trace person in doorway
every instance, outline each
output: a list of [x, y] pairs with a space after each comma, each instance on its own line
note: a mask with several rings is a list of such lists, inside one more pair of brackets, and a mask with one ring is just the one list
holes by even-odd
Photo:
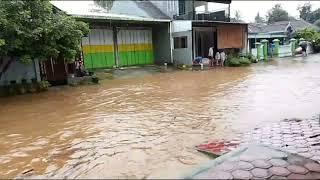
[[222, 48], [220, 55], [220, 65], [223, 66], [224, 66], [224, 63], [226, 59], [226, 55], [223, 49]]
[[213, 47], [210, 47], [209, 50], [208, 57], [210, 61], [210, 67], [213, 67], [214, 63], [214, 56], [213, 58], [214, 54]]
[[221, 56], [220, 55], [219, 50], [218, 50], [215, 55], [216, 65], [218, 66], [220, 62], [221, 58], [220, 60]]

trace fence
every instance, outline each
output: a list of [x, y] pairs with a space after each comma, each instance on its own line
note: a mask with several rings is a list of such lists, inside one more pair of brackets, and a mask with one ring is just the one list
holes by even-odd
[[280, 45], [279, 48], [279, 57], [285, 57], [292, 56], [291, 44], [287, 45]]

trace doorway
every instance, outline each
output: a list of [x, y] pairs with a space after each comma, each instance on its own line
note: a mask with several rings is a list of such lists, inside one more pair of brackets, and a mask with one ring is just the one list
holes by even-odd
[[205, 58], [203, 57], [208, 57], [209, 49], [211, 47], [213, 47], [215, 52], [216, 52], [217, 48], [217, 35], [216, 28], [214, 27], [195, 27], [193, 28], [194, 36], [194, 58], [196, 57], [200, 57]]

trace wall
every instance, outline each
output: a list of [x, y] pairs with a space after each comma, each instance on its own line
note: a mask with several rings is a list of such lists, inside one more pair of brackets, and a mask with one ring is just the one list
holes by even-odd
[[187, 36], [187, 48], [173, 49], [172, 52], [174, 64], [181, 64], [192, 65], [192, 31], [185, 31], [183, 32], [177, 32], [172, 34], [172, 37], [176, 37]]
[[[39, 82], [40, 80], [40, 71], [39, 64], [38, 60], [34, 60], [32, 63], [28, 64], [23, 64], [16, 60], [12, 62], [7, 70], [2, 76], [0, 80], [0, 85], [4, 85], [7, 83], [9, 83], [14, 80], [18, 83], [22, 82], [21, 81], [21, 79], [25, 79], [29, 82], [31, 82], [31, 79], [36, 78]], [[5, 62], [9, 60], [9, 58], [4, 58], [4, 60]], [[3, 66], [4, 65], [0, 66], [0, 70], [2, 70]]]
[[217, 29], [218, 49], [229, 48], [246, 48], [247, 39], [246, 30], [247, 26], [245, 25], [218, 25]]
[[167, 24], [161, 24], [153, 26], [153, 40], [154, 56], [154, 60], [155, 64], [162, 64], [165, 62], [172, 62], [171, 55], [170, 36], [170, 30], [169, 23], [165, 23]]

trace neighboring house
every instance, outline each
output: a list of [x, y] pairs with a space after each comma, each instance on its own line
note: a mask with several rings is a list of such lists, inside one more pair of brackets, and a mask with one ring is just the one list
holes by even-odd
[[34, 79], [38, 81], [40, 81], [40, 72], [38, 59], [33, 61], [29, 64], [25, 64], [21, 63], [18, 59], [14, 58], [12, 62], [8, 64], [11, 58], [7, 57], [3, 57], [1, 58], [0, 59], [0, 72], [4, 72], [0, 74], [0, 86], [5, 85], [7, 85], [11, 83], [11, 81], [15, 81], [16, 83], [20, 83], [24, 78], [27, 82], [31, 82], [33, 78]]
[[289, 39], [293, 37], [295, 33], [299, 30], [309, 27], [313, 28], [318, 29], [317, 27], [301, 19], [302, 20], [296, 20], [284, 21], [276, 22], [272, 24], [249, 24], [248, 29], [248, 33], [249, 49], [251, 49], [255, 47], [255, 42], [259, 42], [263, 39], [267, 39], [271, 43], [273, 39], [278, 39], [280, 40], [280, 44], [284, 44], [288, 43]]
[[162, 64], [166, 62], [177, 64], [192, 64], [192, 60], [197, 56], [207, 57], [209, 46], [214, 46], [215, 50], [225, 48], [229, 48], [246, 49], [247, 37], [247, 24], [241, 23], [231, 23], [229, 18], [231, 1], [213, 0], [205, 1], [191, 0], [187, 1], [181, 0], [168, 0], [164, 1], [150, 0], [129, 0], [125, 1], [121, 0], [117, 0], [110, 2], [108, 7], [103, 7], [92, 1], [79, 1], [75, 7], [73, 1], [51, 1], [54, 6], [72, 16], [89, 23], [91, 31], [89, 35], [82, 40], [82, 45], [84, 64], [87, 69], [106, 68], [137, 65], [156, 64]]

